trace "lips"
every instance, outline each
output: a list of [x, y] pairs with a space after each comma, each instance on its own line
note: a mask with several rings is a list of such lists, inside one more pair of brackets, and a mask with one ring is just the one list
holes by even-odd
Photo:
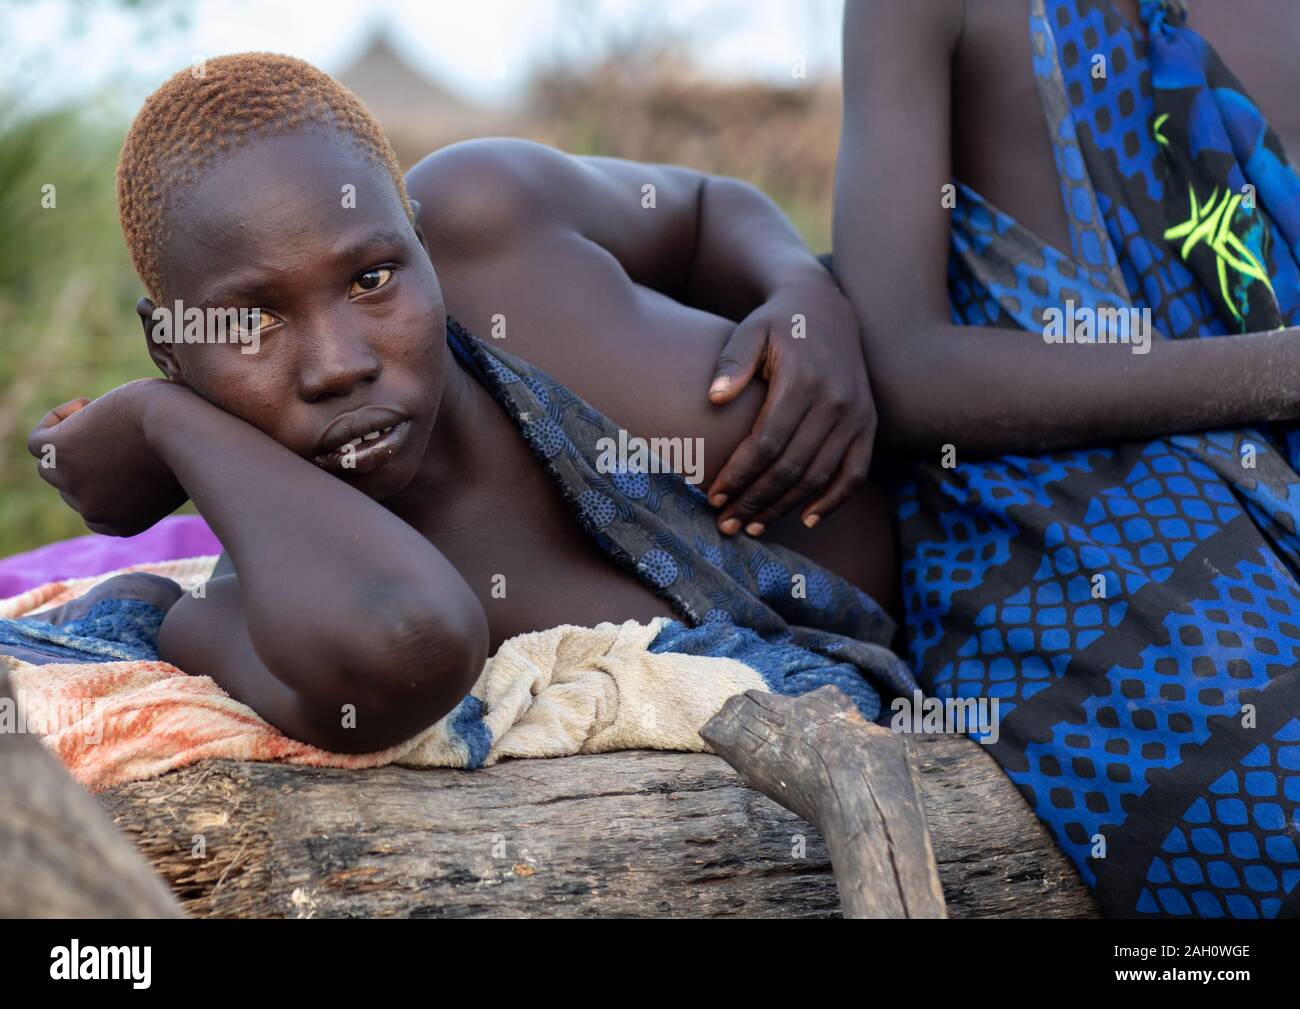
[[367, 407], [339, 416], [327, 427], [312, 453], [312, 461], [322, 468], [339, 475], [370, 472], [387, 462], [401, 447], [409, 430], [409, 421], [404, 414], [390, 408]]

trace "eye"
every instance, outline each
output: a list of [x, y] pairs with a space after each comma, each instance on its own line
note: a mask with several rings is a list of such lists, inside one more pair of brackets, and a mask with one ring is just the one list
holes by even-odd
[[244, 334], [261, 333], [283, 323], [282, 319], [268, 310], [260, 308], [255, 308], [240, 311], [238, 331]]
[[360, 274], [353, 282], [349, 292], [349, 296], [355, 296], [376, 290], [387, 284], [393, 272], [390, 267], [375, 267]]

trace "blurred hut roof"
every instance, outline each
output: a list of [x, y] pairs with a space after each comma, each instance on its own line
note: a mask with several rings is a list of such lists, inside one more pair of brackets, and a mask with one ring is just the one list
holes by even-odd
[[391, 41], [387, 31], [381, 27], [375, 31], [354, 60], [335, 77], [363, 101], [382, 126], [403, 167], [408, 167], [436, 148], [452, 140], [476, 135], [482, 131], [486, 113], [484, 109], [451, 90], [412, 65]]

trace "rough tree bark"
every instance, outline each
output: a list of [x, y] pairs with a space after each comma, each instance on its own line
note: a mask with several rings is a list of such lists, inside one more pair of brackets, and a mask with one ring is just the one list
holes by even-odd
[[[516, 760], [473, 772], [388, 768], [361, 772], [224, 761], [206, 762], [154, 781], [124, 785], [100, 796], [119, 827], [128, 834], [192, 914], [272, 916], [694, 916], [835, 917], [841, 910], [827, 845], [808, 822], [746, 786], [719, 756], [630, 750], [626, 752], [545, 760]], [[911, 736], [920, 769], [920, 787], [950, 917], [1095, 917], [1095, 901], [1013, 786], [980, 746], [960, 736]]]

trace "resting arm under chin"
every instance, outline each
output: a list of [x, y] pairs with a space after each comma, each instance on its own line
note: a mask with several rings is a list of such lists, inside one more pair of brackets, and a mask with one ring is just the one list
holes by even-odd
[[[355, 752], [379, 749], [410, 737], [451, 709], [472, 687], [487, 656], [487, 622], [476, 597], [457, 571], [431, 543], [381, 505], [275, 442], [262, 432], [184, 389], [156, 401], [146, 417], [145, 438], [174, 474], [228, 550], [238, 575], [213, 579], [203, 597], [185, 596], [169, 611], [160, 636], [160, 653], [189, 673], [210, 675], [224, 688], [292, 736], [327, 748]], [[355, 729], [345, 725], [346, 705], [355, 706]]]

